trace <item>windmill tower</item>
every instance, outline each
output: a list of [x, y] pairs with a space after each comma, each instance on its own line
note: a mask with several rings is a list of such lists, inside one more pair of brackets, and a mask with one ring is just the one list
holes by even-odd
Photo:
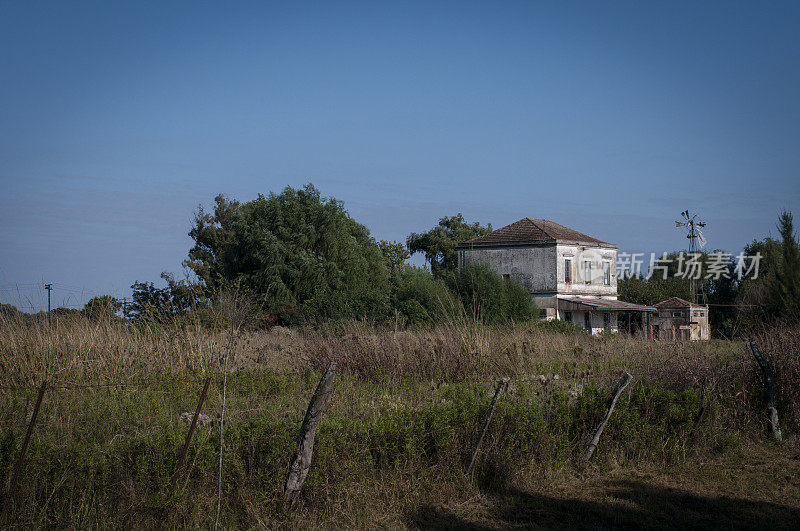
[[[676, 227], [685, 227], [687, 230], [687, 239], [689, 239], [689, 255], [692, 256], [697, 252], [698, 242], [702, 248], [706, 245], [706, 240], [702, 233], [699, 229], [706, 226], [705, 222], [697, 219], [699, 214], [690, 215], [689, 210], [686, 210], [680, 213], [683, 219], [676, 221]], [[690, 290], [693, 303], [697, 303], [697, 281], [693, 275], [690, 279]]]

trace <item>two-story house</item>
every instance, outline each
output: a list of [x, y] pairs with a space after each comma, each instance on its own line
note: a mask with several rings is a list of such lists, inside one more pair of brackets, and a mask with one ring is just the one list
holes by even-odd
[[[648, 317], [656, 308], [617, 301], [617, 275], [616, 264], [617, 246], [579, 232], [549, 220], [525, 218], [485, 235], [465, 241], [458, 245], [459, 268], [476, 261], [484, 262], [503, 277], [517, 279], [531, 294], [537, 307], [543, 311], [543, 318], [571, 321], [597, 333], [605, 329], [616, 331], [622, 326], [629, 326], [631, 312], [644, 312]], [[621, 315], [628, 318], [627, 323], [620, 320]]]

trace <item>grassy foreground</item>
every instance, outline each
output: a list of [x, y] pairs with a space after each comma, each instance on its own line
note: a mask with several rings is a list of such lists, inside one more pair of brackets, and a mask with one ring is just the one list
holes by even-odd
[[[335, 330], [245, 332], [235, 335], [192, 327], [142, 328], [75, 320], [33, 327], [13, 322], [0, 322], [0, 476], [6, 489], [39, 385], [45, 377], [54, 387], [46, 394], [17, 491], [3, 516], [5, 525], [73, 527], [213, 527], [216, 517], [224, 361], [228, 357], [220, 524], [225, 527], [580, 527], [683, 526], [720, 527], [793, 527], [800, 518], [800, 452], [798, 448], [799, 330], [781, 330], [760, 337], [763, 352], [770, 354], [778, 372], [779, 406], [785, 441], [771, 442], [766, 428], [758, 369], [743, 343], [647, 343], [635, 338], [555, 334], [529, 327], [492, 328], [464, 324], [396, 334], [355, 323]], [[315, 460], [298, 504], [288, 509], [282, 502], [282, 488], [288, 463], [308, 401], [327, 362], [336, 361], [340, 369], [335, 391], [318, 433]], [[173, 489], [169, 483], [189, 426], [179, 415], [195, 409], [204, 377], [213, 377], [204, 412], [212, 419], [197, 431], [188, 454], [186, 474]], [[603, 414], [610, 391], [624, 369], [636, 377], [621, 398], [591, 463], [583, 459], [589, 433]], [[498, 377], [511, 376], [510, 386], [500, 400], [472, 478], [464, 470]], [[702, 388], [706, 389], [707, 414], [697, 423]]]

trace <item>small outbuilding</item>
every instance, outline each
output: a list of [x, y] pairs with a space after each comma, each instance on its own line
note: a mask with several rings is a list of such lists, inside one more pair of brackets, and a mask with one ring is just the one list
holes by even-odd
[[708, 306], [690, 302], [677, 297], [673, 297], [653, 305], [657, 310], [657, 314], [653, 315], [650, 322], [651, 334], [653, 339], [670, 340], [710, 340], [709, 310]]

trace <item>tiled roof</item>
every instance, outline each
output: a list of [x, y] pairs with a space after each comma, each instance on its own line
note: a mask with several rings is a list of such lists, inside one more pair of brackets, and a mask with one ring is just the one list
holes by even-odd
[[683, 299], [677, 297], [673, 297], [666, 300], [655, 304], [654, 306], [658, 308], [676, 308], [699, 307], [703, 307], [703, 305], [692, 303]]
[[549, 220], [525, 218], [516, 222], [485, 235], [465, 241], [459, 244], [458, 248], [487, 247], [517, 245], [532, 245], [552, 243], [574, 243], [585, 244], [603, 247], [616, 248], [616, 245], [594, 238]]

